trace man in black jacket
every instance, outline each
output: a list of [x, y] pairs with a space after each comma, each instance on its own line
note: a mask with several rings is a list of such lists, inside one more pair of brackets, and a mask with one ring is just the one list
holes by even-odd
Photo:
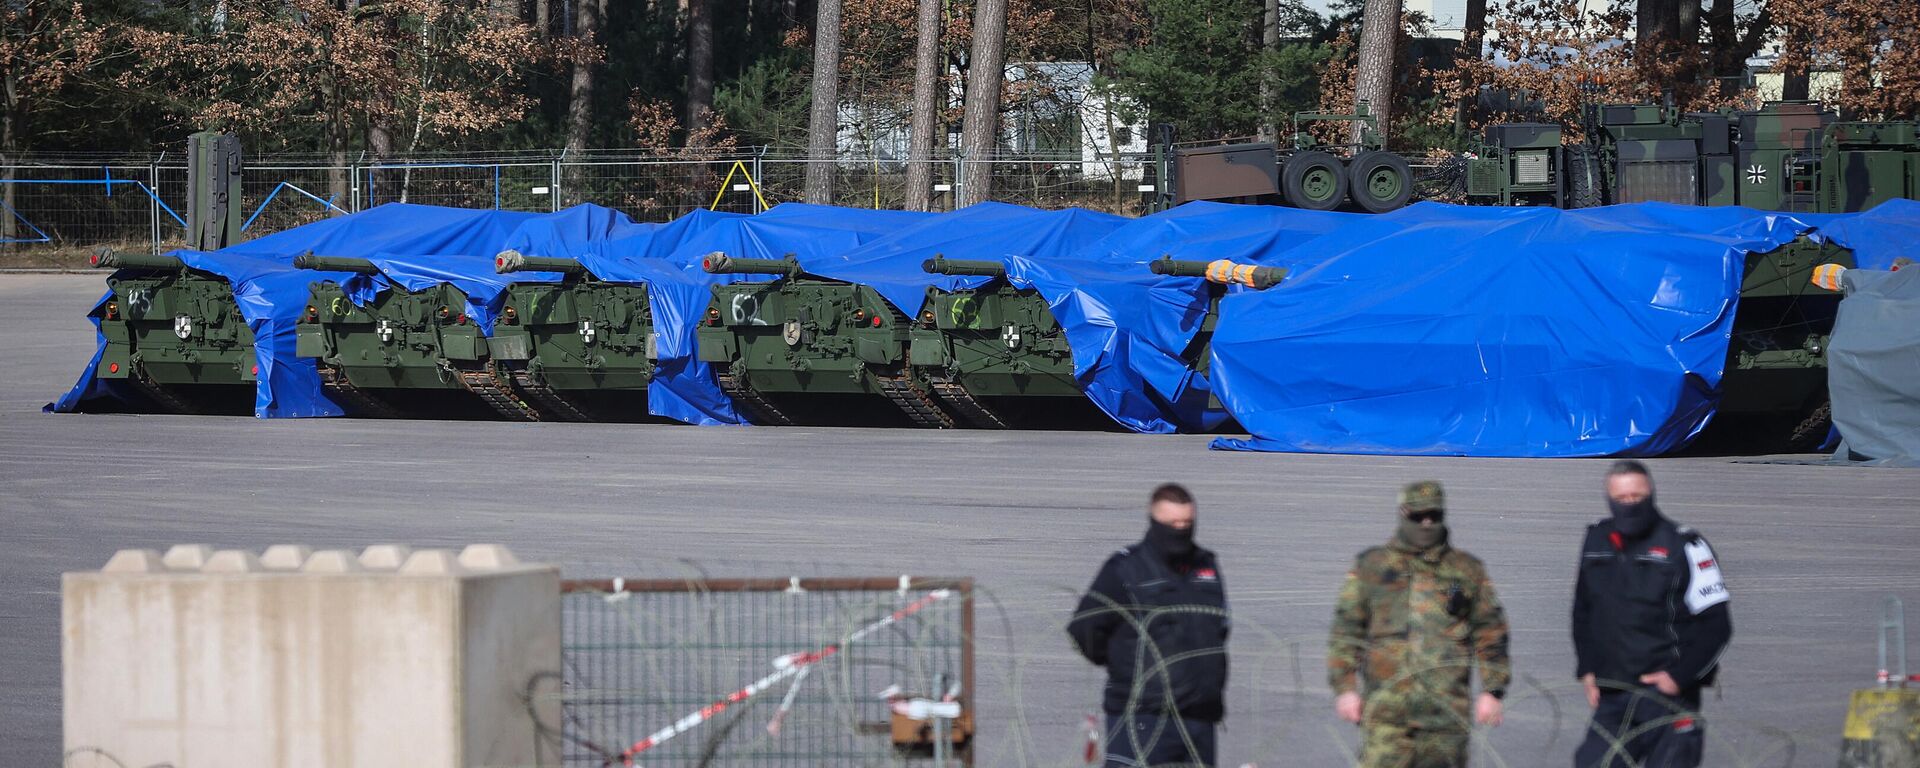
[[1705, 728], [1699, 713], [1701, 688], [1713, 683], [1720, 657], [1732, 636], [1727, 591], [1717, 557], [1701, 535], [1664, 517], [1655, 505], [1652, 481], [1644, 464], [1632, 460], [1614, 462], [1605, 480], [1611, 517], [1590, 526], [1583, 545], [1574, 598], [1572, 630], [1578, 663], [1576, 675], [1583, 683], [1594, 716], [1586, 738], [1575, 754], [1575, 768], [1613, 768], [1631, 765], [1649, 768], [1691, 768], [1701, 763]]
[[1224, 585], [1214, 553], [1193, 544], [1196, 506], [1190, 493], [1178, 484], [1165, 484], [1154, 490], [1149, 503], [1149, 528], [1142, 542], [1121, 549], [1107, 560], [1078, 606], [1067, 632], [1086, 659], [1108, 669], [1103, 705], [1106, 716], [1106, 766], [1214, 765], [1215, 727], [1224, 715], [1224, 689], [1228, 673], [1225, 646], [1230, 628]]

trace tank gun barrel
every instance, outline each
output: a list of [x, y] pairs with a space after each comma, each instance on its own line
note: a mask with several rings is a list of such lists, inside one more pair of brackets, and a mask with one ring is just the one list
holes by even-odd
[[923, 270], [929, 273], [953, 276], [965, 275], [972, 276], [1003, 277], [1007, 273], [1004, 264], [995, 261], [948, 259], [942, 256], [936, 256], [923, 262]]
[[792, 255], [780, 260], [770, 259], [738, 258], [716, 251], [705, 256], [702, 261], [702, 269], [711, 274], [762, 274], [793, 278], [802, 275], [802, 270], [797, 260]]
[[556, 272], [571, 276], [584, 276], [588, 274], [586, 267], [577, 260], [568, 258], [531, 256], [525, 255], [513, 250], [507, 250], [497, 254], [495, 262], [496, 272], [502, 274], [521, 272]]
[[90, 265], [95, 268], [104, 269], [138, 269], [176, 271], [186, 269], [185, 264], [177, 257], [169, 255], [142, 254], [116, 251], [103, 249], [90, 257]]
[[1241, 264], [1225, 259], [1208, 261], [1194, 260], [1176, 260], [1169, 256], [1151, 262], [1150, 269], [1155, 274], [1173, 276], [1200, 277], [1214, 283], [1244, 285], [1257, 290], [1264, 290], [1282, 282], [1288, 273], [1286, 268]]
[[309, 252], [297, 256], [293, 262], [293, 266], [300, 269], [346, 272], [371, 275], [380, 273], [378, 267], [371, 261], [363, 258], [336, 256], [318, 256]]

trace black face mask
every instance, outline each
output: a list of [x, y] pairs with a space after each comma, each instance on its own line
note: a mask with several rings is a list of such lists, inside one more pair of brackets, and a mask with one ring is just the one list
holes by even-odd
[[1651, 494], [1647, 498], [1635, 503], [1625, 503], [1609, 498], [1608, 503], [1611, 512], [1615, 530], [1628, 538], [1638, 538], [1647, 534], [1659, 518], [1659, 514], [1655, 506], [1653, 498]]
[[1177, 561], [1190, 557], [1195, 552], [1194, 535], [1194, 528], [1177, 529], [1150, 519], [1145, 539], [1146, 543], [1170, 560]]

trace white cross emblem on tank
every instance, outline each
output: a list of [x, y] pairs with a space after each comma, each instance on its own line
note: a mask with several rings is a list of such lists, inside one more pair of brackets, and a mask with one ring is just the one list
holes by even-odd
[[1751, 165], [1746, 169], [1747, 179], [1748, 183], [1752, 185], [1764, 184], [1767, 179], [1767, 171], [1765, 167], [1757, 163]]

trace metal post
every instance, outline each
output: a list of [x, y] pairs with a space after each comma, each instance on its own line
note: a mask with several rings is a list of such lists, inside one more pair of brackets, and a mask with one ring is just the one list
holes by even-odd
[[150, 162], [149, 168], [150, 232], [150, 252], [157, 256], [160, 252], [160, 220], [157, 160]]
[[549, 187], [550, 211], [557, 212], [560, 208], [561, 184], [561, 163], [565, 155], [564, 149], [562, 155], [551, 162], [550, 169], [550, 183]]
[[[948, 718], [935, 715], [933, 719], [933, 744], [932, 757], [935, 768], [947, 768], [951, 750], [951, 737], [950, 732], [951, 722]], [[934, 676], [934, 689], [930, 696], [936, 701], [944, 700], [944, 696], [947, 685], [947, 673], [941, 672]]]
[[[755, 148], [755, 153], [752, 159], [752, 184], [756, 187], [764, 188], [764, 184], [762, 172], [762, 159], [767, 149], [767, 145], [761, 145]], [[761, 195], [756, 194], [752, 204], [756, 213], [766, 210], [762, 203], [764, 202]]]
[[958, 148], [952, 148], [953, 155], [954, 171], [951, 187], [950, 202], [950, 209], [957, 209], [964, 195], [965, 163], [965, 151]]

